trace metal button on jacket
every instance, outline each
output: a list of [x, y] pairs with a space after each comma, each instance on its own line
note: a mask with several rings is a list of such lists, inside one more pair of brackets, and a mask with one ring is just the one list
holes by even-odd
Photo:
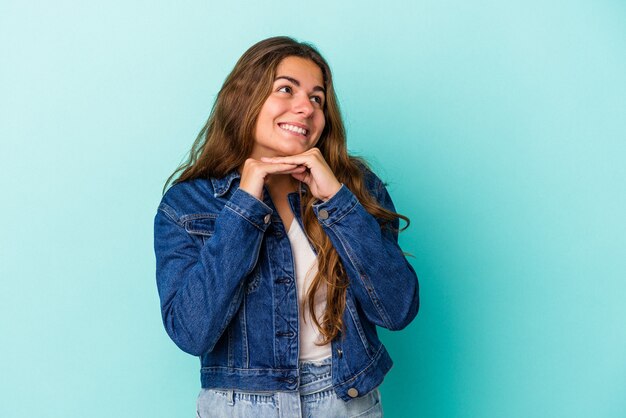
[[347, 393], [348, 393], [349, 396], [353, 398], [357, 397], [359, 393], [358, 394], [358, 390], [354, 388], [350, 388]]
[[328, 211], [324, 209], [320, 209], [318, 213], [319, 218], [323, 220], [328, 219], [329, 215]]
[[270, 214], [266, 214], [268, 215], [265, 215], [264, 219], [264, 223], [267, 224], [269, 223], [271, 219], [271, 215]]

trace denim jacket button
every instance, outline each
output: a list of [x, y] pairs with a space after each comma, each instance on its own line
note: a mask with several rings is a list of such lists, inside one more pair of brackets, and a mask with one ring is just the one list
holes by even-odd
[[359, 393], [357, 389], [353, 388], [350, 388], [347, 393], [348, 393], [349, 396], [353, 398], [357, 397]]
[[342, 349], [337, 349], [337, 354], [338, 358], [342, 358], [343, 353]]
[[322, 210], [319, 210], [318, 215], [320, 219], [324, 220], [328, 219], [329, 215], [328, 211], [324, 209], [320, 209]]
[[270, 214], [266, 214], [268, 215], [265, 215], [264, 219], [264, 223], [267, 224], [269, 223], [271, 219], [271, 215]]

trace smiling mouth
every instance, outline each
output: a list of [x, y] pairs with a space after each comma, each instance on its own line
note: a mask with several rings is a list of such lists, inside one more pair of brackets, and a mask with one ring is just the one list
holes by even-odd
[[308, 130], [297, 126], [285, 123], [281, 123], [277, 125], [282, 129], [287, 131], [291, 133], [298, 134], [303, 136], [307, 136], [309, 132]]

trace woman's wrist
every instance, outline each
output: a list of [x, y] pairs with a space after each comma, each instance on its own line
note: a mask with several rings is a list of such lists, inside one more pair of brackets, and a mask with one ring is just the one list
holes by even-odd
[[323, 200], [321, 201], [326, 202], [336, 195], [338, 191], [342, 188], [343, 184], [338, 182], [336, 187], [334, 189], [329, 195], [325, 197], [321, 197], [320, 200]]

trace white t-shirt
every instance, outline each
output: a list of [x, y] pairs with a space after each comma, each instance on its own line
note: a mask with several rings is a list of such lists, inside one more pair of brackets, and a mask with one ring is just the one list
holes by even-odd
[[[321, 340], [321, 336], [310, 315], [308, 305], [303, 313], [304, 301], [311, 282], [318, 270], [317, 257], [312, 249], [307, 237], [300, 226], [298, 221], [294, 218], [287, 234], [290, 242], [294, 258], [296, 274], [296, 283], [298, 295], [299, 309], [300, 313], [299, 318], [299, 357], [301, 361], [317, 361], [331, 356], [331, 343], [321, 346], [314, 343]], [[320, 318], [325, 308], [326, 302], [326, 286], [324, 283], [316, 294], [315, 301], [315, 310], [317, 318]]]

